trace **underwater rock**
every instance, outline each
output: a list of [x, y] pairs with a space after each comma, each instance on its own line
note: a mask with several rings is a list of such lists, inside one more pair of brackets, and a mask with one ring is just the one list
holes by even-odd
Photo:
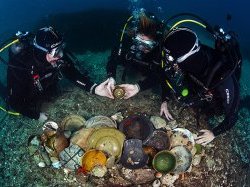
[[91, 171], [91, 173], [93, 176], [100, 177], [104, 177], [104, 176], [107, 172], [107, 168], [104, 166], [99, 165], [95, 166]]
[[43, 162], [39, 162], [38, 165], [39, 167], [43, 168], [47, 165]]
[[28, 146], [28, 148], [27, 148], [30, 156], [34, 155], [37, 151], [38, 153], [38, 147], [36, 146]]
[[202, 156], [200, 155], [202, 154], [197, 154], [199, 155], [195, 155], [193, 156], [192, 165], [194, 166], [198, 166], [200, 164]]
[[124, 117], [121, 112], [117, 112], [119, 113], [116, 113], [110, 117], [113, 119], [113, 120], [118, 122], [119, 124], [124, 118]]
[[124, 174], [124, 178], [130, 181], [134, 181], [132, 182], [137, 185], [142, 184], [148, 183], [153, 181], [155, 178], [155, 171], [151, 169], [138, 169], [132, 170], [123, 168], [122, 171], [121, 169], [123, 176]]
[[177, 128], [178, 126], [177, 121], [175, 120], [171, 120], [173, 121], [169, 121], [167, 124], [166, 128], [167, 130], [171, 130]]
[[31, 138], [29, 141], [29, 145], [33, 146], [37, 146], [38, 147], [40, 145], [41, 141], [38, 136], [34, 136], [33, 138], [31, 135], [30, 139]]
[[62, 166], [62, 165], [58, 158], [54, 157], [52, 157], [50, 158], [52, 163], [52, 167], [53, 167], [57, 169], [61, 168]]
[[47, 166], [50, 166], [51, 165], [51, 161], [49, 155], [45, 150], [39, 149], [39, 152], [44, 161]]
[[179, 177], [179, 175], [177, 174], [174, 175], [170, 174], [165, 174], [167, 175], [163, 175], [163, 178], [162, 176], [161, 181], [162, 185], [165, 185], [169, 187], [174, 187], [174, 183]]
[[206, 157], [206, 163], [208, 167], [209, 171], [213, 170], [213, 168], [215, 165], [216, 164], [213, 158], [209, 157]]
[[151, 115], [150, 120], [153, 124], [156, 129], [165, 128], [166, 128], [167, 123], [166, 122], [164, 119], [158, 116], [152, 116]]

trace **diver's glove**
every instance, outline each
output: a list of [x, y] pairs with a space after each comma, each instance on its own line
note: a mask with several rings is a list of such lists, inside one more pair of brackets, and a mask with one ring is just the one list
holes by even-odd
[[113, 99], [114, 99], [112, 92], [110, 93], [108, 89], [108, 84], [110, 80], [108, 78], [107, 80], [101, 83], [95, 87], [93, 91], [94, 91], [95, 94], [100, 96], [107, 97]]
[[199, 144], [203, 145], [204, 146], [212, 141], [215, 137], [212, 131], [203, 129], [204, 130], [200, 130], [200, 132], [204, 133], [196, 138], [196, 143]]
[[124, 89], [125, 93], [124, 99], [127, 99], [134, 96], [135, 95], [140, 91], [140, 88], [138, 84], [122, 84], [118, 86], [122, 87]]
[[166, 118], [166, 119], [170, 121], [171, 120], [173, 120], [173, 118], [168, 109], [167, 101], [165, 101], [161, 104], [160, 115], [161, 117], [164, 113], [164, 115]]
[[113, 91], [115, 88], [116, 81], [115, 80], [113, 77], [110, 77], [107, 85], [107, 88], [110, 95], [113, 95]]

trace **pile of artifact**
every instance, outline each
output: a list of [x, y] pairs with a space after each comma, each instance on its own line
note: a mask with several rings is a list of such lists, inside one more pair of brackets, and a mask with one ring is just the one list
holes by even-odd
[[194, 136], [189, 130], [168, 125], [163, 118], [156, 116], [150, 116], [142, 114], [134, 114], [124, 117], [121, 112], [110, 117], [102, 116], [94, 116], [86, 121], [83, 117], [76, 115], [70, 115], [66, 117], [58, 124], [52, 121], [46, 122], [43, 126], [43, 132], [41, 135], [31, 136], [29, 140], [29, 152], [34, 158], [39, 167], [46, 167], [63, 168], [72, 171], [80, 172], [86, 175], [91, 175], [97, 177], [103, 177], [108, 173], [110, 168], [114, 167], [118, 164], [127, 169], [134, 170], [144, 168], [153, 168], [156, 172], [156, 178], [160, 178], [168, 173], [177, 174], [181, 174], [191, 170], [191, 165], [199, 165], [203, 150], [201, 146], [195, 143]]

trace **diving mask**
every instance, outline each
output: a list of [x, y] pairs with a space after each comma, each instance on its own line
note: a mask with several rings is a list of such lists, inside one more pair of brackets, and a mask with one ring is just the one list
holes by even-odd
[[62, 43], [62, 44], [56, 47], [51, 49], [49, 53], [51, 55], [55, 58], [55, 57], [62, 58], [63, 56], [63, 51], [65, 47], [65, 43]]
[[139, 50], [145, 52], [143, 53], [147, 53], [149, 52], [154, 48], [156, 47], [158, 43], [155, 41], [151, 39], [146, 38], [148, 39], [146, 39], [144, 35], [139, 34], [138, 33], [134, 39], [134, 42], [138, 49]]

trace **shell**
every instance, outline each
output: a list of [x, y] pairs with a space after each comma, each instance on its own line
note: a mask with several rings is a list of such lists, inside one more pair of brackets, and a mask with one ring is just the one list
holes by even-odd
[[194, 138], [192, 134], [189, 130], [182, 128], [177, 128], [173, 130], [173, 134], [172, 134], [170, 139], [171, 145], [172, 148], [178, 146], [183, 145], [187, 147], [190, 151], [192, 150], [195, 144]]
[[175, 155], [176, 161], [176, 166], [174, 170], [172, 171], [177, 174], [185, 172], [188, 170], [192, 163], [192, 155], [189, 149], [184, 146], [177, 146], [170, 150], [170, 152], [171, 152]]
[[152, 163], [154, 169], [157, 171], [165, 174], [174, 170], [176, 166], [176, 159], [174, 154], [169, 151], [165, 150], [158, 152], [155, 156]]
[[72, 133], [77, 131], [83, 127], [85, 126], [86, 120], [82, 117], [78, 115], [70, 115], [66, 117], [65, 117], [61, 123], [60, 126], [64, 131], [71, 131]]
[[116, 121], [114, 121], [110, 118], [106, 116], [98, 115], [100, 116], [95, 116], [87, 120], [85, 126], [86, 124], [86, 128], [92, 128], [107, 127], [111, 127], [116, 128], [117, 126], [115, 122]]
[[122, 147], [122, 146], [117, 138], [111, 136], [107, 136], [100, 138], [97, 142], [95, 148], [98, 150], [105, 151], [103, 152], [108, 153], [109, 156], [119, 157], [120, 154], [122, 150], [121, 151]]
[[144, 141], [144, 145], [150, 146], [154, 148], [159, 151], [164, 150], [169, 150], [170, 146], [170, 138], [167, 133], [166, 133], [162, 130], [156, 130]]
[[83, 169], [89, 172], [90, 170], [91, 172], [93, 168], [98, 165], [103, 166], [105, 166], [107, 161], [107, 157], [106, 156], [102, 151], [98, 151], [98, 150], [93, 149], [88, 151], [83, 155], [81, 162], [81, 166], [82, 164]]
[[[125, 139], [125, 135], [117, 129], [109, 127], [104, 127], [96, 130], [92, 133], [88, 139], [87, 149], [93, 149], [91, 148], [97, 149], [101, 149], [105, 151], [107, 151], [107, 149], [109, 153], [119, 159], [121, 155], [122, 151], [123, 144]], [[108, 142], [111, 140], [110, 144], [109, 142], [107, 146], [107, 147], [102, 144], [102, 139], [104, 142]], [[115, 149], [113, 151], [112, 147], [110, 150], [110, 145], [115, 145]], [[111, 141], [115, 140], [114, 141], [114, 142]], [[108, 137], [110, 138], [105, 138]]]
[[125, 96], [125, 92], [124, 88], [120, 87], [121, 86], [116, 86], [113, 91], [113, 95], [115, 99], [121, 99]]

